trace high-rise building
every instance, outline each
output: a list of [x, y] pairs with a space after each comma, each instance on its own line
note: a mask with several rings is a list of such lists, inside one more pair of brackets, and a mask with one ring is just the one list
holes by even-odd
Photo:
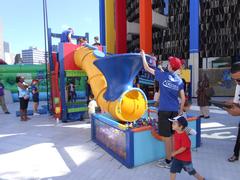
[[4, 41], [3, 44], [4, 53], [10, 53], [10, 47], [9, 43]]
[[30, 47], [30, 48], [26, 50], [22, 50], [22, 63], [25, 64], [40, 64], [45, 63], [45, 51], [43, 50], [41, 50], [37, 48]]
[[21, 54], [16, 54], [14, 60], [14, 64], [18, 64], [22, 63], [22, 59]]
[[4, 57], [4, 61], [8, 64], [14, 64], [14, 62], [15, 54], [10, 52], [10, 47], [9, 43], [4, 41], [3, 44]]
[[3, 38], [3, 26], [0, 18], [0, 58], [3, 59], [4, 59], [4, 51]]

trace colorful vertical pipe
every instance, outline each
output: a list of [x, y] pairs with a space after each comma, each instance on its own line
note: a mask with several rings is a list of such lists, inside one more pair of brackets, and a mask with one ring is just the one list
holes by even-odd
[[106, 39], [105, 28], [105, 0], [99, 0], [99, 12], [100, 28], [100, 40], [101, 44], [105, 46], [106, 44], [105, 37]]
[[190, 87], [192, 87], [192, 92], [191, 92], [195, 98], [197, 96], [196, 93], [198, 87], [199, 75], [199, 6], [199, 0], [189, 0], [190, 10], [190, 26], [190, 43], [189, 50], [190, 54], [189, 65], [193, 66], [192, 67], [192, 72], [195, 72], [193, 73], [192, 74], [192, 82]]
[[108, 53], [115, 53], [116, 45], [116, 40], [115, 23], [115, 0], [105, 0], [105, 19], [106, 37], [106, 48]]
[[151, 53], [152, 51], [152, 1], [150, 0], [141, 0], [139, 1], [140, 17], [140, 48], [145, 50], [146, 53]]
[[199, 51], [199, 0], [190, 0], [190, 32], [190, 53], [198, 53]]
[[116, 34], [116, 53], [120, 54], [121, 53], [126, 53], [127, 51], [127, 29], [126, 6], [126, 0], [115, 0], [115, 16]]

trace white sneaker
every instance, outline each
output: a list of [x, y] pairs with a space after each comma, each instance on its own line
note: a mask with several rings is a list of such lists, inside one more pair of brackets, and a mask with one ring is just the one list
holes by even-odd
[[33, 115], [35, 116], [39, 116], [41, 114], [34, 112]]
[[161, 161], [163, 162], [159, 162], [155, 165], [162, 168], [165, 168], [170, 169], [171, 167], [171, 163], [166, 163], [166, 161]]
[[192, 135], [196, 135], [197, 134], [196, 130], [193, 129], [189, 127], [187, 127], [184, 129], [187, 134]]

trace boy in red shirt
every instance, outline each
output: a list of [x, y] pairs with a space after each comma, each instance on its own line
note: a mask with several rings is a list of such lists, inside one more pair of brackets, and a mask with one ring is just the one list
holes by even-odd
[[173, 122], [172, 125], [172, 129], [175, 131], [174, 136], [174, 150], [172, 154], [173, 159], [170, 170], [170, 178], [171, 180], [175, 180], [176, 178], [176, 173], [180, 173], [182, 169], [183, 169], [189, 173], [189, 175], [193, 175], [196, 179], [201, 180], [205, 180], [205, 178], [195, 171], [192, 164], [191, 153], [191, 142], [187, 134], [184, 130], [188, 125], [188, 123], [186, 119], [182, 116], [178, 116], [169, 120]]

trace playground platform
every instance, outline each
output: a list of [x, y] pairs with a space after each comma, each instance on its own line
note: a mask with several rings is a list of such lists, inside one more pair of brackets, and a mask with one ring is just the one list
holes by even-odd
[[[0, 180], [16, 180], [71, 180], [119, 180], [123, 179], [136, 180], [164, 180], [169, 179], [169, 170], [157, 167], [155, 162], [144, 165], [131, 169], [126, 168], [97, 145], [91, 141], [91, 134], [90, 125], [87, 120], [61, 124], [56, 124], [50, 115], [32, 116], [30, 121], [22, 122], [16, 117], [15, 112], [18, 108], [18, 103], [8, 104], [11, 115], [5, 115], [0, 110]], [[227, 159], [232, 153], [236, 137], [239, 118], [230, 116], [223, 111], [215, 107], [211, 106], [210, 120], [202, 120], [202, 146], [192, 153], [194, 167], [208, 180], [229, 180], [236, 179], [239, 175], [240, 161], [233, 163], [227, 162]], [[184, 172], [177, 176], [177, 180], [186, 180], [195, 179]], [[198, 108], [194, 102], [191, 112], [197, 113]], [[29, 110], [32, 107], [30, 103]]]

